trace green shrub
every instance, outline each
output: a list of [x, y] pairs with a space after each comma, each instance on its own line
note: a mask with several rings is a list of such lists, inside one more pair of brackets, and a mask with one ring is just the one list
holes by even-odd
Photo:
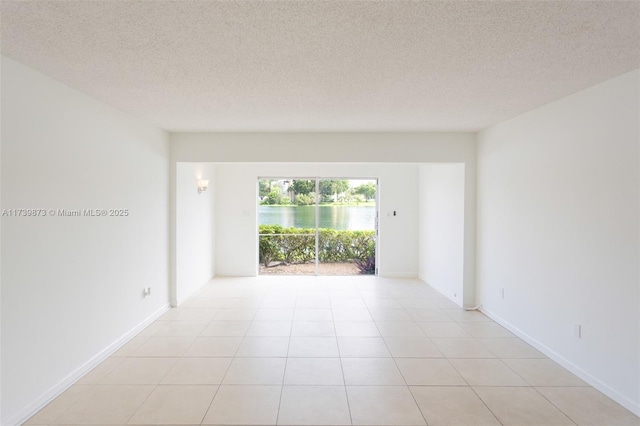
[[[299, 263], [306, 263], [315, 259], [315, 233], [313, 229], [305, 229], [289, 228], [285, 234], [280, 236], [279, 242], [283, 257], [284, 262], [288, 264]], [[293, 233], [304, 235], [285, 235], [287, 234], [295, 234]]]
[[[260, 262], [266, 266], [275, 261], [279, 261], [291, 264], [296, 263], [306, 263], [315, 259], [315, 229], [287, 228], [277, 225], [260, 225], [259, 250]], [[355, 262], [363, 273], [372, 273], [375, 269], [375, 231], [347, 231], [327, 229], [319, 229], [319, 261], [324, 262]]]
[[360, 271], [361, 274], [375, 274], [376, 269], [375, 262], [375, 255], [371, 255], [366, 259], [359, 259], [355, 261], [356, 265]]
[[271, 262], [282, 260], [282, 255], [280, 239], [283, 232], [284, 228], [278, 225], [260, 225], [260, 234], [270, 234], [268, 235], [260, 235], [259, 240], [259, 256], [260, 262], [264, 264], [266, 268]]

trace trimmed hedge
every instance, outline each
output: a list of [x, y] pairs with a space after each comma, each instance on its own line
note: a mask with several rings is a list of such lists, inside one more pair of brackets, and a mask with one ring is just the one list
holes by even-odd
[[[315, 229], [301, 228], [287, 228], [277, 225], [259, 225], [259, 248], [260, 262], [266, 266], [275, 261], [284, 262], [288, 264], [305, 263], [315, 260]], [[355, 262], [363, 273], [375, 273], [375, 231], [349, 231], [326, 229], [319, 229], [319, 261], [327, 263], [344, 262]]]

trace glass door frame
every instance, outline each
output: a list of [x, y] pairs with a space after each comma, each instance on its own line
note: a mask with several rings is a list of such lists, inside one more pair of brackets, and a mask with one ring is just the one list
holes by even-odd
[[[319, 188], [320, 180], [362, 180], [364, 181], [371, 180], [375, 181], [376, 188], [375, 201], [375, 221], [374, 226], [375, 234], [374, 238], [375, 242], [374, 254], [375, 260], [375, 269], [374, 276], [378, 276], [379, 260], [379, 199], [380, 195], [379, 184], [380, 179], [377, 177], [337, 177], [333, 176], [319, 177], [321, 176], [309, 177], [275, 176], [258, 176], [256, 183], [256, 199], [259, 199], [259, 186], [261, 180], [300, 180], [315, 181], [315, 198], [314, 207], [315, 229], [315, 266], [313, 276], [328, 276], [319, 274], [319, 217], [320, 199]], [[259, 275], [260, 255], [260, 237], [263, 236], [260, 232], [259, 208], [260, 204], [256, 204], [256, 233], [258, 237], [256, 244], [256, 253], [258, 269], [256, 274]], [[289, 234], [293, 236], [299, 234]], [[264, 234], [265, 236], [272, 234]]]

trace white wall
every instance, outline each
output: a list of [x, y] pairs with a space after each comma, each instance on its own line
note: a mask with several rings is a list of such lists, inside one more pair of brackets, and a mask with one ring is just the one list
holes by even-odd
[[[216, 244], [216, 269], [219, 276], [253, 276], [257, 274], [257, 178], [262, 177], [326, 177], [379, 178], [380, 205], [379, 234], [379, 275], [384, 276], [416, 277], [418, 272], [417, 260], [418, 172], [418, 165], [400, 164], [320, 164], [270, 163], [230, 164], [216, 165], [217, 198], [216, 203], [217, 233]], [[397, 216], [391, 215], [395, 209]]]
[[[2, 57], [2, 180], [2, 207], [6, 209], [129, 209], [128, 217], [2, 217], [2, 399], [3, 425], [12, 425], [31, 414], [50, 398], [70, 384], [84, 371], [148, 319], [158, 315], [168, 304], [168, 229], [169, 139], [168, 134], [9, 59]], [[152, 286], [152, 296], [143, 299], [143, 287]]]
[[[536, 344], [558, 361], [622, 404], [640, 414], [640, 390], [639, 197], [639, 86], [640, 72], [636, 70], [560, 100], [483, 131], [479, 135], [478, 162], [478, 284], [484, 310]], [[584, 336], [580, 339], [574, 337], [574, 324], [582, 324]], [[506, 292], [503, 300], [499, 298], [502, 287]]]
[[[0, 311], [0, 424], [2, 424], [3, 415], [2, 414], [2, 320], [2, 316]], [[3, 258], [2, 251], [2, 227], [0, 223], [0, 308], [1, 310], [2, 302], [1, 292], [2, 286], [2, 264], [1, 259]], [[2, 175], [2, 134], [1, 103], [0, 104], [0, 178]], [[0, 180], [0, 213], [2, 210], [4, 205], [2, 200], [2, 186]], [[0, 81], [1, 83], [2, 72], [2, 68], [0, 65]], [[2, 91], [2, 84], [0, 84], [0, 100], [2, 97], [1, 95]]]
[[464, 186], [465, 176], [463, 164], [422, 164], [419, 170], [419, 257], [419, 277], [460, 305], [472, 306], [475, 302], [475, 293], [464, 292], [463, 280], [464, 254]]
[[[176, 264], [176, 304], [179, 304], [213, 278], [215, 271], [215, 168], [214, 164], [192, 163], [178, 163], [176, 173]], [[196, 184], [199, 179], [209, 180], [209, 188], [204, 192], [198, 194]]]

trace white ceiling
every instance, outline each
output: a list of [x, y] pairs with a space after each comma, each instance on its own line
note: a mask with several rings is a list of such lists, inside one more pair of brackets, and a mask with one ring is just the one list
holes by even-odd
[[2, 53], [84, 92], [171, 131], [476, 131], [640, 66], [640, 2], [582, 1], [466, 1], [167, 1], [1, 1]]

